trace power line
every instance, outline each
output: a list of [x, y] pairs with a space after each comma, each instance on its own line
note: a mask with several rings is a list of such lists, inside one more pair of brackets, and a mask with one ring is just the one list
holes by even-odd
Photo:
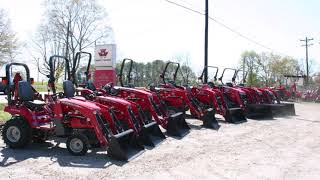
[[[209, 19], [215, 22], [221, 26], [232, 32], [237, 35], [257, 45], [264, 48], [269, 50], [272, 51], [276, 52], [276, 51], [269, 47], [249, 37], [241, 33], [226, 25], [220, 21], [214, 18], [209, 16]], [[201, 15], [205, 15], [205, 13], [199, 11], [180, 4], [172, 1], [170, 0], [164, 0], [167, 2], [182, 8], [193, 12]], [[288, 56], [287, 54], [281, 53], [282, 54], [286, 56]]]

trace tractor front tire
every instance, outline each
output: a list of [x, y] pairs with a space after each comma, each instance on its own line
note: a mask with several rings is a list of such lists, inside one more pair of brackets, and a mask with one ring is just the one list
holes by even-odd
[[31, 142], [32, 138], [32, 133], [31, 129], [29, 125], [23, 118], [19, 117], [13, 117], [13, 118], [6, 122], [3, 128], [2, 132], [2, 136], [5, 144], [11, 148], [22, 148], [26, 146]]
[[88, 137], [81, 133], [76, 132], [78, 133], [73, 133], [72, 135], [68, 137], [66, 144], [68, 150], [70, 154], [74, 155], [75, 156], [81, 156], [86, 154], [89, 148], [89, 142]]

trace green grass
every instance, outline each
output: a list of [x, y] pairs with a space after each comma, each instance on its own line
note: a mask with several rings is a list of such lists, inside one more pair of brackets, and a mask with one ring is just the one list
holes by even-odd
[[[45, 82], [41, 83], [43, 82], [35, 82], [33, 85], [34, 88], [39, 92], [47, 92], [48, 90], [47, 84], [49, 83]], [[62, 85], [61, 83], [57, 83], [56, 86], [58, 92], [61, 91], [62, 91]]]
[[2, 103], [0, 105], [0, 123], [4, 122], [10, 119], [11, 117], [11, 115], [10, 114], [3, 111], [6, 104]]

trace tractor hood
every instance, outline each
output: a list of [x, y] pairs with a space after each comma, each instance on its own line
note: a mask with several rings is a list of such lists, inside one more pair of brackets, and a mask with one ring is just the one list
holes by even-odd
[[88, 109], [87, 110], [89, 109], [93, 111], [98, 111], [102, 110], [98, 106], [91, 102], [78, 99], [68, 98], [63, 98], [59, 100], [61, 104], [73, 107]]

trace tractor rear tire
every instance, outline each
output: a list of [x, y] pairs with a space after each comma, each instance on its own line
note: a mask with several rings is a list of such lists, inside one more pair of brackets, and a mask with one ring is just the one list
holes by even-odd
[[77, 133], [74, 133], [70, 136], [68, 138], [66, 144], [68, 150], [70, 154], [74, 155], [75, 156], [81, 156], [86, 154], [89, 148], [89, 142], [88, 138], [84, 134], [76, 132]]
[[5, 144], [11, 148], [22, 148], [26, 146], [31, 142], [32, 138], [32, 132], [30, 127], [28, 123], [21, 117], [13, 117], [13, 118], [6, 122], [3, 128], [2, 133], [3, 140]]

